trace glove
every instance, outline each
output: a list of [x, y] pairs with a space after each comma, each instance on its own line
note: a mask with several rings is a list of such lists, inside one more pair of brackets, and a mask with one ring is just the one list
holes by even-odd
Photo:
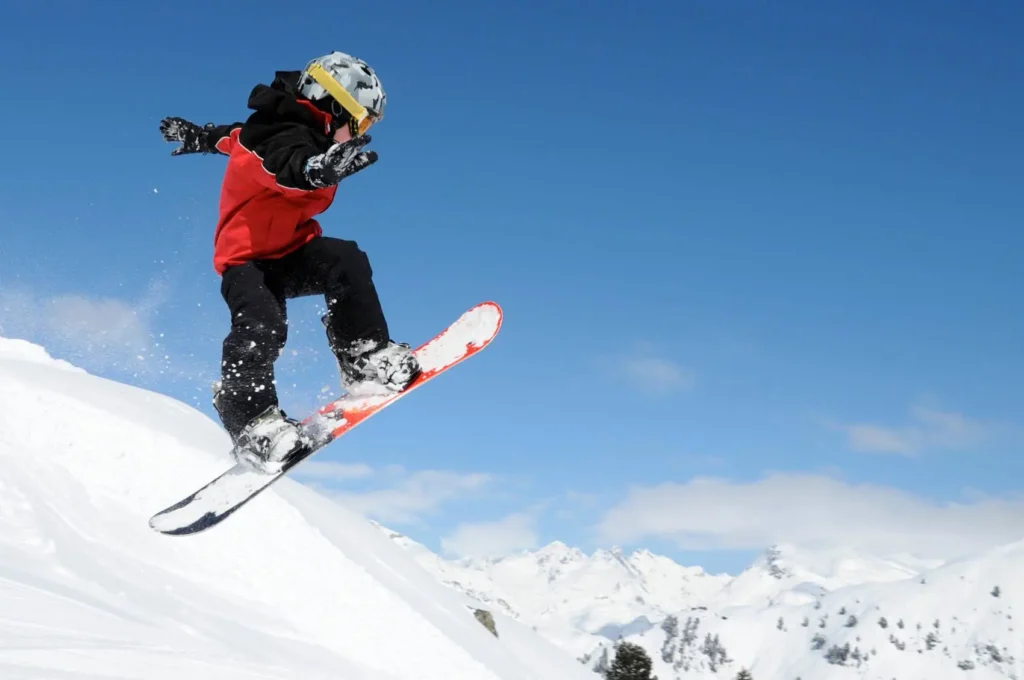
[[213, 153], [208, 141], [209, 129], [214, 127], [212, 123], [208, 123], [202, 128], [191, 122], [179, 117], [167, 117], [160, 121], [160, 130], [165, 141], [172, 142], [179, 142], [183, 145], [171, 151], [171, 156], [193, 153]]
[[311, 185], [317, 188], [323, 188], [335, 185], [345, 178], [362, 170], [376, 162], [379, 157], [375, 151], [364, 152], [360, 150], [371, 141], [370, 135], [361, 135], [342, 143], [333, 144], [325, 153], [311, 157], [307, 162], [304, 170], [307, 179]]

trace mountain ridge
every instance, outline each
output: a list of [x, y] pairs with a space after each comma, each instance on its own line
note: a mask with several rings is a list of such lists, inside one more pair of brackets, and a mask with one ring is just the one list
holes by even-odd
[[[674, 566], [668, 574], [689, 573], [711, 588], [689, 593], [689, 601], [657, 602], [658, 588], [650, 588], [652, 600], [644, 607], [627, 607], [634, 592], [622, 582], [604, 581], [604, 590], [575, 591], [576, 602], [562, 602], [562, 612], [576, 612], [575, 616], [556, 616], [549, 610], [528, 608], [531, 602], [546, 601], [536, 593], [547, 587], [555, 601], [574, 591], [562, 589], [562, 578], [517, 584], [533, 591], [532, 600], [516, 590], [515, 583], [489, 572], [501, 564], [512, 565], [518, 574], [543, 574], [542, 565], [573, 565], [578, 569], [593, 569], [589, 584], [612, 562], [623, 566], [617, 575], [628, 574], [648, 585], [652, 581], [643, 569], [644, 562], [673, 562], [648, 550], [597, 549], [589, 554], [560, 542], [501, 558], [445, 560], [404, 535], [397, 540], [420, 554], [418, 561], [448, 585], [487, 602], [498, 588], [516, 616], [593, 669], [606, 668], [622, 640], [642, 645], [651, 657], [658, 680], [731, 678], [745, 668], [756, 678], [793, 678], [825, 680], [848, 677], [907, 680], [946, 677], [991, 680], [1024, 677], [1024, 640], [1016, 635], [1014, 617], [1024, 605], [1024, 589], [1016, 588], [1017, 574], [1024, 573], [1024, 539], [949, 561], [910, 555], [873, 556], [852, 548], [808, 549], [784, 543], [769, 547], [736, 575], [709, 575], [698, 567]], [[589, 604], [595, 611], [579, 615]]]

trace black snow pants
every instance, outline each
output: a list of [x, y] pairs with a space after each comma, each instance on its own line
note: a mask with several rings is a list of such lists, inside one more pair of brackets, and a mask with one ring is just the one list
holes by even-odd
[[352, 241], [320, 236], [280, 259], [252, 261], [228, 268], [222, 275], [221, 293], [231, 313], [231, 329], [223, 342], [221, 392], [216, 401], [225, 428], [233, 439], [250, 420], [278, 402], [273, 365], [285, 346], [288, 333], [286, 299], [314, 295], [324, 295], [327, 306], [328, 337], [334, 340], [332, 350], [363, 340], [383, 342], [389, 339], [388, 328], [372, 278], [372, 270], [366, 254]]

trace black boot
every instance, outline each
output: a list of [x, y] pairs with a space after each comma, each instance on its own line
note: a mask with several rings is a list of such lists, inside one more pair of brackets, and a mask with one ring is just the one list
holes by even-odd
[[236, 461], [258, 471], [271, 474], [278, 472], [289, 458], [300, 450], [304, 443], [301, 438], [301, 424], [281, 410], [275, 402], [250, 418], [249, 411], [238, 408], [239, 402], [228, 398], [219, 381], [214, 386], [213, 404], [233, 443], [232, 454]]
[[373, 338], [342, 343], [339, 339], [328, 314], [321, 317], [326, 329], [330, 347], [337, 360], [343, 389], [349, 391], [358, 386], [378, 386], [389, 392], [398, 392], [404, 389], [418, 376], [421, 370], [418, 360], [408, 343], [396, 343], [388, 339]]

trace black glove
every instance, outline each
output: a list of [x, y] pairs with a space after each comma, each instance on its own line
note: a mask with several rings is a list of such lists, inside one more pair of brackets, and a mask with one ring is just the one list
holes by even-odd
[[335, 185], [347, 177], [362, 170], [377, 161], [378, 155], [375, 151], [364, 152], [360, 150], [371, 141], [371, 137], [367, 135], [361, 135], [343, 143], [334, 144], [324, 153], [310, 158], [307, 162], [305, 168], [305, 176], [313, 187], [322, 188]]
[[214, 153], [208, 144], [209, 129], [214, 127], [213, 123], [208, 123], [202, 128], [191, 122], [179, 117], [166, 117], [160, 123], [160, 130], [165, 141], [182, 143], [182, 145], [171, 152], [171, 156], [193, 153]]

